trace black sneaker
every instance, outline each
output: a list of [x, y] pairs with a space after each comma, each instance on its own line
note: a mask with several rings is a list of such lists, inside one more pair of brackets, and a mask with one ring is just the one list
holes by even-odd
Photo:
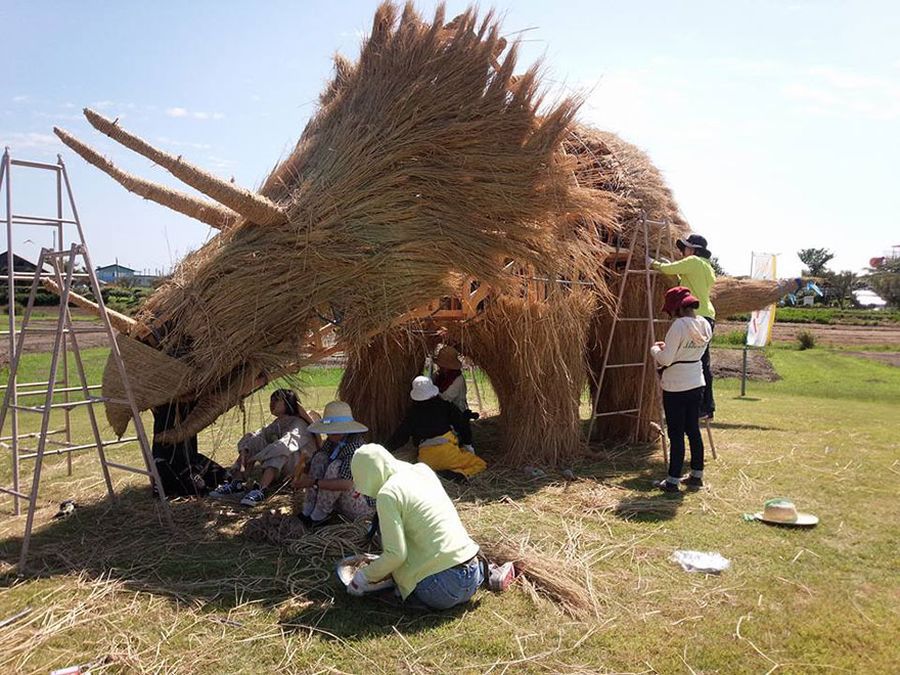
[[676, 493], [680, 492], [679, 486], [664, 479], [653, 483], [653, 486], [665, 492], [670, 493]]
[[697, 477], [689, 475], [682, 478], [681, 482], [688, 490], [695, 491], [699, 490], [703, 487], [703, 483], [702, 478]]

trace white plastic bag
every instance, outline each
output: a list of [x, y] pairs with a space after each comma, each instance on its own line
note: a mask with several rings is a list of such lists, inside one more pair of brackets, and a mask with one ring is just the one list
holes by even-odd
[[718, 574], [730, 568], [730, 561], [717, 552], [705, 552], [686, 550], [678, 550], [673, 553], [670, 559], [674, 562], [678, 563], [685, 571], [692, 572], [700, 572], [714, 574]]

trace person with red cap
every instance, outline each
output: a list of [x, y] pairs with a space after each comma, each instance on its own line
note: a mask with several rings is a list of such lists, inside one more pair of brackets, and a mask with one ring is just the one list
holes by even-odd
[[[657, 261], [650, 261], [650, 267], [668, 276], [677, 276], [680, 285], [689, 288], [691, 293], [698, 301], [697, 315], [704, 318], [714, 331], [715, 326], [716, 312], [710, 298], [711, 292], [716, 279], [716, 274], [710, 261], [711, 257], [706, 238], [698, 234], [691, 234], [687, 237], [678, 239], [675, 244], [683, 257], [673, 262]], [[700, 409], [701, 418], [713, 418], [715, 408], [709, 348], [703, 354], [701, 365], [705, 381], [704, 394]]]
[[[666, 492], [679, 492], [682, 481], [688, 489], [699, 489], [703, 486], [704, 450], [699, 421], [705, 383], [701, 359], [712, 337], [712, 329], [704, 317], [696, 315], [701, 303], [686, 286], [677, 286], [667, 291], [663, 308], [674, 320], [666, 335], [664, 342], [657, 342], [651, 348], [651, 354], [657, 364], [663, 390], [663, 403], [670, 448], [668, 476], [654, 485]], [[686, 435], [690, 445], [690, 475], [682, 478]]]

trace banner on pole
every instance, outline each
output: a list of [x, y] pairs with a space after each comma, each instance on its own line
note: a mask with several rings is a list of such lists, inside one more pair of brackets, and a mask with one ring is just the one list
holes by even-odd
[[[746, 345], [753, 347], [765, 347], [770, 341], [772, 328], [775, 318], [775, 303], [765, 308], [752, 312], [748, 326]], [[776, 256], [773, 254], [752, 252], [751, 278], [755, 279], [776, 280]]]

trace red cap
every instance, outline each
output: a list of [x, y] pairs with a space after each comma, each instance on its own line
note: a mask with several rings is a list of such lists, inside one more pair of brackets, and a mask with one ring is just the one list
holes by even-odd
[[695, 308], [699, 307], [699, 301], [696, 297], [692, 295], [689, 288], [681, 286], [676, 286], [668, 290], [665, 295], [665, 299], [662, 311], [667, 313], [671, 316], [675, 315], [677, 309], [692, 306]]

